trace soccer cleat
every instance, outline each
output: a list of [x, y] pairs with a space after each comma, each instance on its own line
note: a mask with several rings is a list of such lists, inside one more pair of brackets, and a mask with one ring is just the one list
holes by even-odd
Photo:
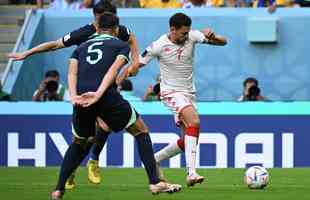
[[189, 187], [196, 185], [194, 184], [200, 183], [200, 184], [204, 181], [204, 177], [197, 174], [192, 174], [191, 176], [187, 176], [186, 180], [188, 188]]
[[168, 182], [168, 181], [165, 177], [163, 171], [160, 167], [160, 163], [158, 162], [156, 162], [156, 171], [158, 176], [160, 180], [160, 181], [164, 182]]
[[156, 195], [160, 193], [170, 193], [170, 194], [181, 191], [182, 186], [177, 184], [171, 184], [166, 182], [162, 182], [162, 181], [156, 184], [151, 184], [149, 185], [149, 189], [153, 195]]
[[101, 182], [100, 171], [99, 164], [97, 160], [89, 160], [87, 164], [88, 170], [88, 179], [91, 183], [96, 184], [100, 184]]
[[56, 190], [54, 191], [50, 194], [50, 199], [53, 200], [58, 200], [62, 199], [63, 195], [64, 195], [64, 191]]
[[71, 175], [66, 182], [65, 187], [65, 189], [71, 190], [71, 189], [75, 188], [76, 184], [74, 179], [75, 177], [75, 170]]

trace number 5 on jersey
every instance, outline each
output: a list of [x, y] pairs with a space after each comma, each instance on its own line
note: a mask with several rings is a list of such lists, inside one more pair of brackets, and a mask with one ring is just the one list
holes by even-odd
[[99, 46], [103, 44], [103, 42], [96, 42], [92, 44], [88, 47], [88, 54], [96, 54], [96, 58], [94, 59], [92, 59], [92, 57], [90, 55], [86, 57], [86, 61], [90, 64], [93, 65], [97, 63], [101, 58], [102, 60], [103, 52], [98, 48], [95, 47], [98, 46]]

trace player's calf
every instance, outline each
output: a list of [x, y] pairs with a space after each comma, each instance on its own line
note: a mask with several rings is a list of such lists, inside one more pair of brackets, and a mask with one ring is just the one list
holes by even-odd
[[163, 171], [160, 167], [160, 163], [158, 162], [156, 162], [156, 171], [158, 176], [160, 180], [160, 181], [164, 182], [168, 182], [167, 178], [165, 177]]

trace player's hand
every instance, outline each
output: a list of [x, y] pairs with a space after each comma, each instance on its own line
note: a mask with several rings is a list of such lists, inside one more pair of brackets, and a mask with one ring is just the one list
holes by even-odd
[[22, 52], [23, 53], [10, 53], [6, 56], [9, 58], [11, 58], [15, 61], [18, 61], [23, 60], [27, 57], [26, 53]]
[[136, 76], [138, 74], [139, 68], [139, 64], [135, 65], [133, 65], [129, 66], [127, 70], [127, 74], [129, 77], [134, 76]]
[[75, 96], [70, 97], [71, 104], [74, 106], [81, 106], [83, 102], [82, 100], [83, 100], [81, 96], [77, 95]]
[[82, 98], [81, 105], [84, 107], [88, 107], [92, 105], [97, 102], [100, 98], [100, 95], [96, 92], [87, 92], [83, 94], [82, 93], [81, 98]]
[[119, 88], [121, 88], [121, 85], [122, 81], [128, 78], [128, 67], [126, 68], [118, 75], [116, 79], [116, 83]]
[[215, 34], [212, 29], [208, 28], [206, 28], [202, 30], [202, 32], [205, 36], [207, 39], [211, 40], [215, 38]]

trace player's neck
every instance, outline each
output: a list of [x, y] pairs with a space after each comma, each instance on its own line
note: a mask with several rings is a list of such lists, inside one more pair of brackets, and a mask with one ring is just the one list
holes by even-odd
[[167, 34], [168, 39], [172, 42], [172, 43], [177, 44], [177, 42], [174, 35], [170, 32]]
[[106, 31], [100, 30], [102, 31], [98, 31], [98, 34], [103, 35], [108, 35], [114, 37], [116, 36], [110, 31]]

